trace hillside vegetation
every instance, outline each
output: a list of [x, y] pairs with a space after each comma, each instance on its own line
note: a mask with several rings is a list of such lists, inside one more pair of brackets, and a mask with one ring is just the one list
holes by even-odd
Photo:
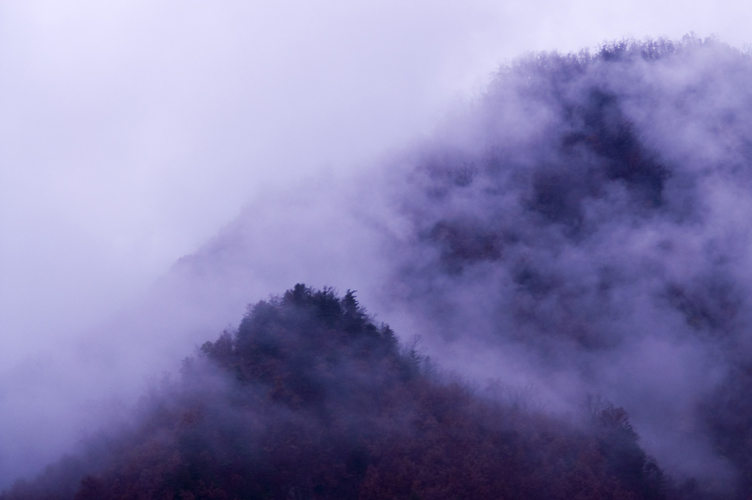
[[20, 482], [0, 496], [2, 500], [40, 499], [360, 499], [364, 500], [421, 499], [654, 499], [667, 498], [670, 488], [660, 469], [643, 452], [623, 410], [604, 403], [592, 405], [588, 424], [580, 427], [476, 394], [460, 382], [442, 382], [417, 351], [401, 346], [388, 326], [375, 324], [359, 305], [351, 291], [340, 299], [332, 290], [314, 290], [298, 284], [282, 296], [253, 305], [237, 330], [204, 344], [196, 356], [185, 360], [180, 380], [142, 398], [137, 426], [91, 441], [87, 456], [65, 458], [32, 482]]

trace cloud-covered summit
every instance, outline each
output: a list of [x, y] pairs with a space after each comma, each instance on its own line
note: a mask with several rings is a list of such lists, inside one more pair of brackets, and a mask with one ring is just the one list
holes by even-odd
[[500, 71], [484, 95], [471, 107], [447, 122], [431, 141], [404, 158], [409, 173], [392, 198], [411, 227], [394, 242], [389, 254], [396, 257], [393, 287], [417, 314], [425, 331], [442, 332], [454, 352], [466, 352], [459, 363], [480, 375], [499, 376], [548, 388], [549, 394], [567, 400], [584, 391], [602, 392], [628, 409], [660, 457], [699, 474], [720, 471], [728, 458], [740, 471], [749, 469], [752, 450], [729, 446], [729, 435], [746, 442], [752, 429], [725, 412], [740, 412], [749, 387], [751, 295], [750, 224], [752, 161], [752, 62], [747, 54], [715, 41], [686, 37], [680, 42], [660, 41], [607, 43], [596, 53], [534, 54]]
[[[496, 379], [501, 386], [561, 415], [578, 409], [589, 393], [598, 394], [626, 409], [646, 451], [675, 477], [695, 476], [705, 485], [752, 491], [746, 471], [752, 470], [751, 343], [750, 188], [752, 184], [752, 63], [748, 54], [716, 41], [687, 37], [681, 41], [617, 42], [591, 53], [537, 53], [502, 68], [482, 95], [450, 116], [431, 137], [349, 178], [305, 180], [285, 193], [261, 196], [198, 253], [181, 260], [142, 306], [118, 318], [44, 367], [49, 379], [63, 381], [71, 377], [75, 404], [126, 386], [182, 357], [193, 346], [235, 321], [246, 304], [297, 282], [355, 290], [367, 305], [402, 336], [422, 335], [424, 349], [440, 364], [478, 381]], [[22, 395], [47, 402], [47, 386]], [[36, 434], [30, 438], [39, 450], [46, 445]], [[59, 407], [47, 404], [50, 416], [63, 414]]]
[[752, 461], [752, 448], [742, 444], [752, 433], [747, 421], [751, 363], [749, 321], [752, 315], [750, 269], [750, 191], [752, 176], [752, 62], [747, 54], [722, 43], [689, 36], [680, 41], [614, 42], [596, 51], [567, 54], [535, 53], [501, 69], [483, 94], [449, 116], [428, 140], [412, 145], [367, 173], [346, 181], [327, 180], [302, 184], [277, 200], [255, 203], [200, 253], [181, 262], [173, 275], [183, 302], [208, 310], [242, 303], [295, 280], [358, 290], [367, 304], [402, 335], [422, 334], [424, 348], [441, 364], [482, 382], [490, 378], [556, 412], [573, 410], [591, 393], [600, 394], [627, 410], [646, 447], [670, 473], [691, 475], [722, 486], [739, 479], [748, 490], [749, 482], [742, 473]]
[[[665, 299], [658, 307], [669, 304], [695, 330], [708, 331], [713, 337], [730, 335], [739, 312], [737, 291], [731, 285], [734, 264], [743, 264], [746, 232], [742, 218], [750, 177], [750, 141], [747, 124], [750, 119], [749, 62], [747, 57], [721, 44], [690, 39], [679, 45], [668, 42], [625, 43], [606, 46], [598, 54], [535, 55], [502, 72], [476, 108], [419, 151], [401, 200], [401, 210], [413, 222], [414, 234], [410, 243], [428, 252], [406, 266], [417, 275], [450, 277], [455, 281], [478, 281], [475, 269], [504, 270], [504, 276], [482, 275], [500, 283], [519, 300], [520, 321], [529, 316], [540, 321], [562, 313], [568, 299], [587, 298], [596, 308], [572, 310], [572, 314], [585, 313], [590, 324], [595, 313], [610, 315], [626, 306], [613, 295], [626, 286], [655, 282]], [[602, 325], [594, 336], [575, 322], [564, 330], [580, 332], [572, 338], [584, 347], [624, 338], [622, 333], [605, 340]], [[535, 298], [530, 306], [552, 305], [547, 314], [526, 314], [525, 297]], [[713, 289], [713, 299], [701, 296], [700, 288]], [[541, 298], [556, 296], [558, 306]]]

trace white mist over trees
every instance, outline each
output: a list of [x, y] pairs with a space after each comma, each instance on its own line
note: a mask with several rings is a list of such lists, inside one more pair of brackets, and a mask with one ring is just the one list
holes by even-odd
[[[749, 488], [747, 476], [752, 450], [738, 442], [748, 442], [750, 429], [741, 423], [748, 399], [752, 306], [749, 211], [752, 182], [752, 61], [748, 55], [720, 43], [687, 37], [680, 43], [664, 41], [613, 43], [595, 54], [537, 54], [503, 70], [475, 108], [448, 126], [410, 159], [409, 178], [394, 197], [412, 229], [390, 249], [397, 262], [393, 290], [400, 290], [398, 307], [420, 312], [424, 332], [442, 332], [448, 343], [441, 352], [467, 352], [456, 367], [473, 366], [477, 374], [539, 387], [554, 404], [571, 404], [577, 393], [602, 393], [628, 410], [649, 451], [665, 465], [724, 483], [734, 475]], [[488, 349], [494, 353], [472, 362], [473, 354]]]
[[[435, 139], [394, 160], [364, 160], [435, 122], [438, 107], [455, 89], [472, 87], [453, 65], [416, 47], [382, 74], [382, 63], [403, 44], [373, 60], [357, 57], [382, 38], [374, 29], [373, 40], [327, 61], [308, 101], [291, 82], [280, 94], [263, 92], [283, 81], [304, 81], [312, 66], [291, 64], [274, 79], [251, 86], [253, 72], [233, 74], [253, 39], [234, 46], [234, 36], [197, 38], [179, 60], [177, 43], [157, 45], [163, 52], [128, 46], [129, 28], [98, 53], [80, 52], [98, 39], [84, 28], [74, 44], [62, 44], [51, 59], [34, 58], [57, 44], [53, 40], [19, 55], [3, 51], [9, 74], [23, 75], [6, 81], [7, 144], [3, 177], [3, 353], [0, 420], [8, 431], [0, 445], [0, 481], [37, 469], [82, 433], [81, 408], [97, 407], [108, 392], [138, 393], [145, 374], [159, 372], [239, 317], [245, 304], [298, 282], [358, 289], [365, 302], [406, 335], [419, 331], [435, 355], [451, 348], [457, 368], [477, 378], [497, 377], [516, 387], [528, 387], [558, 411], [593, 389], [628, 409], [650, 452], [691, 473], [730, 474], [748, 458], [722, 430], [737, 426], [728, 415], [743, 411], [744, 364], [745, 268], [746, 58], [719, 44], [655, 49], [665, 56], [655, 63], [628, 54], [611, 66], [572, 56], [533, 57], [498, 79], [483, 98], [451, 117]], [[445, 44], [459, 46], [454, 62], [475, 51], [477, 68], [491, 69], [498, 60], [531, 48], [575, 48], [607, 37], [594, 31], [565, 43], [521, 42], [499, 56], [486, 42], [537, 36], [517, 29], [501, 40], [484, 31], [480, 41], [463, 38], [485, 10], [478, 8]], [[242, 215], [198, 254], [179, 263], [146, 301], [81, 341], [80, 325], [92, 325], [181, 254], [191, 251], [244, 204], [249, 192], [257, 194]], [[157, 41], [173, 32], [180, 41], [193, 16], [178, 19], [166, 33], [153, 18], [122, 6], [107, 19], [124, 18]], [[73, 18], [81, 29], [93, 18], [49, 9], [34, 29], [61, 34]], [[386, 109], [382, 101], [407, 66], [426, 80], [398, 95]], [[147, 61], [119, 79], [101, 69], [119, 40], [122, 50], [109, 62]], [[366, 181], [341, 178], [347, 162], [375, 165]], [[339, 63], [357, 59], [350, 82], [360, 93], [336, 85]], [[301, 181], [308, 167], [336, 162], [329, 180]], [[211, 65], [186, 63], [202, 52], [231, 54]], [[236, 97], [240, 95], [283, 96], [266, 107]], [[257, 195], [264, 187], [295, 184], [286, 195]], [[609, 118], [588, 125], [590, 101]], [[607, 148], [623, 151], [637, 159], [613, 163]], [[156, 91], [144, 95], [131, 85], [142, 74], [153, 75], [141, 84]], [[558, 173], [564, 156], [574, 175], [571, 184]], [[558, 70], [569, 74], [568, 90], [550, 79]], [[192, 111], [183, 106], [206, 89], [205, 99]], [[505, 164], [513, 178], [493, 173], [492, 163]], [[413, 31], [409, 16], [397, 23], [399, 34]], [[437, 34], [452, 9], [433, 18]], [[274, 70], [280, 61], [271, 56], [260, 67]], [[25, 9], [5, 6], [6, 20]], [[713, 416], [708, 408], [719, 405], [729, 410]], [[307, 43], [299, 40], [288, 47], [291, 54]], [[464, 337], [446, 349], [443, 338]], [[285, 14], [267, 13], [266, 19], [286, 20]], [[280, 164], [300, 166], [276, 175]], [[258, 123], [244, 116], [278, 117]], [[134, 144], [112, 139], [138, 135]], [[354, 10], [350, 19], [374, 19]], [[384, 174], [380, 166], [391, 161], [396, 167]], [[121, 265], [139, 261], [137, 272]], [[630, 125], [622, 142], [622, 120]], [[363, 121], [351, 121], [351, 107]], [[557, 13], [569, 20], [577, 11]], [[109, 174], [93, 167], [108, 164]]]
[[[317, 199], [314, 190], [293, 199], [291, 212], [302, 217], [300, 224], [266, 225], [260, 206], [240, 219], [202, 253], [181, 263], [184, 284], [198, 277], [213, 286], [188, 293], [193, 304], [212, 303], [212, 297], [233, 295], [239, 309], [243, 292], [280, 276], [300, 274], [311, 282], [355, 287], [400, 333], [421, 333], [426, 350], [456, 370], [480, 381], [493, 377], [555, 411], [573, 411], [589, 393], [599, 393], [627, 409], [646, 449], [671, 471], [720, 485], [740, 481], [750, 455], [734, 441], [741, 431], [733, 416], [744, 411], [749, 339], [748, 230], [750, 139], [752, 65], [747, 55], [722, 43], [689, 37], [680, 42], [613, 43], [594, 53], [532, 55], [504, 69], [473, 106], [449, 119], [433, 138], [392, 159], [386, 172], [344, 189], [336, 186]], [[331, 229], [322, 247], [311, 249], [310, 217]], [[284, 249], [302, 256], [288, 268], [273, 257]], [[280, 250], [261, 251], [267, 229]], [[354, 268], [345, 275], [341, 261]]]

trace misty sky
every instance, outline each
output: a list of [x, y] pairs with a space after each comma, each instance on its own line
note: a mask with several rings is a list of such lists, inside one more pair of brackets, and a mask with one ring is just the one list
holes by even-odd
[[0, 110], [0, 370], [58, 336], [101, 318], [146, 287], [178, 258], [195, 250], [260, 192], [325, 172], [336, 175], [363, 168], [372, 158], [430, 130], [447, 109], [479, 89], [498, 65], [530, 50], [574, 50], [614, 38], [656, 36], [679, 38], [692, 29], [701, 36], [713, 34], [738, 47], [750, 42], [746, 27], [752, 8], [747, 2], [706, 2], [692, 6], [685, 2], [499, 1], [326, 2], [164, 1], [24, 1], [0, 3]]

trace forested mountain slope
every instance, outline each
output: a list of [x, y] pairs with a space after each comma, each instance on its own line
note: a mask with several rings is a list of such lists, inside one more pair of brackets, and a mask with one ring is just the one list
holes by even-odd
[[591, 405], [589, 416], [580, 426], [478, 394], [461, 383], [441, 379], [420, 354], [399, 344], [389, 327], [374, 324], [350, 291], [341, 299], [330, 290], [314, 290], [298, 284], [282, 296], [252, 306], [236, 331], [223, 333], [215, 342], [206, 342], [195, 357], [186, 358], [180, 379], [144, 397], [133, 426], [92, 439], [84, 455], [62, 459], [33, 482], [20, 482], [0, 496], [4, 500], [39, 499], [232, 499], [237, 498], [306, 499], [531, 499], [614, 498], [659, 499], [677, 491], [642, 450], [623, 410], [604, 403]]
[[[624, 41], [606, 44], [596, 52], [534, 54], [502, 69], [471, 109], [455, 118], [398, 168], [409, 173], [402, 184], [393, 184], [395, 202], [409, 227], [391, 248], [396, 270], [390, 290], [397, 290], [395, 304], [418, 317], [426, 332], [439, 332], [455, 351], [467, 344], [465, 359], [491, 351], [477, 372], [548, 388], [547, 397], [570, 402], [585, 392], [603, 393], [628, 410], [647, 447], [667, 468], [720, 484], [735, 484], [744, 499], [752, 493], [752, 274], [750, 216], [752, 206], [752, 57], [715, 40], [687, 36], [681, 41]], [[523, 358], [522, 369], [503, 369]]]
[[[419, 333], [441, 364], [477, 382], [494, 378], [517, 391], [529, 388], [550, 412], [535, 411], [439, 374], [413, 349], [401, 347], [389, 329], [373, 323], [349, 293], [344, 297], [299, 286], [280, 297], [254, 306], [242, 323], [186, 361], [181, 378], [150, 392], [128, 424], [90, 440], [86, 449], [54, 465], [36, 481], [15, 486], [4, 498], [271, 498], [747, 498], [752, 494], [752, 228], [752, 57], [717, 41], [689, 36], [679, 42], [660, 40], [608, 43], [595, 52], [534, 54], [501, 69], [483, 94], [447, 120], [433, 135], [344, 189], [305, 187], [294, 203], [256, 204], [196, 255], [181, 260], [151, 308], [106, 339], [111, 350], [138, 360], [147, 353], [133, 338], [156, 344], [161, 340], [193, 341], [201, 319], [219, 320], [281, 279], [354, 286], [407, 338]], [[141, 328], [145, 316], [157, 327]]]

